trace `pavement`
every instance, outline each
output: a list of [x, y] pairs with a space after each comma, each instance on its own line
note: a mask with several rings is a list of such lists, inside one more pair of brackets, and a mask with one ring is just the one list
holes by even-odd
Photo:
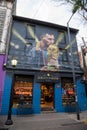
[[77, 124], [81, 123], [79, 124], [83, 123], [84, 125], [84, 119], [87, 119], [87, 111], [86, 111], [79, 113], [80, 117], [80, 120], [77, 120], [77, 114], [75, 113], [49, 113], [51, 112], [38, 114], [28, 115], [17, 115], [13, 116], [12, 114], [13, 125], [5, 125], [5, 122], [7, 118], [7, 116], [2, 116], [1, 114], [0, 119], [0, 130], [9, 130], [7, 129], [12, 130], [30, 130], [28, 129], [33, 130], [54, 130], [52, 129], [56, 130], [62, 126], [68, 125], [71, 124]]

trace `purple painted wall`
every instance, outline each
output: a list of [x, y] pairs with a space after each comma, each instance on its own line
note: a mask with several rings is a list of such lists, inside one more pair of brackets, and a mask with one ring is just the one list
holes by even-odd
[[1, 112], [2, 99], [3, 90], [4, 86], [4, 80], [5, 74], [5, 70], [3, 70], [3, 62], [5, 58], [5, 55], [0, 55], [0, 110]]

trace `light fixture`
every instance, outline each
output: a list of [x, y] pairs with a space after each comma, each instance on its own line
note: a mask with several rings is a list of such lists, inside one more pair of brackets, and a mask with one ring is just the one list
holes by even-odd
[[51, 74], [47, 73], [47, 76], [50, 77], [50, 75]]
[[3, 70], [7, 69], [6, 68], [6, 63], [3, 63]]
[[16, 59], [12, 59], [11, 61], [11, 65], [14, 67], [17, 65], [18, 61]]

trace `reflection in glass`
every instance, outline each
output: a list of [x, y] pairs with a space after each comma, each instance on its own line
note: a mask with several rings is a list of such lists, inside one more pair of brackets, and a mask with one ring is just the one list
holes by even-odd
[[25, 79], [20, 79], [19, 77], [19, 80], [15, 81], [14, 87], [14, 91], [13, 102], [13, 107], [16, 107], [21, 104], [21, 105], [26, 104], [32, 104], [32, 93], [33, 89], [32, 86], [32, 82], [24, 80]]
[[72, 79], [68, 78], [63, 78], [62, 81], [62, 99], [63, 105], [68, 105], [75, 104], [75, 90], [73, 89], [75, 89], [73, 84]]

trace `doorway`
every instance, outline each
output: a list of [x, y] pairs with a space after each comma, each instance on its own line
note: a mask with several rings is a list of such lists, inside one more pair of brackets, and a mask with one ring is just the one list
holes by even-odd
[[41, 110], [45, 110], [49, 111], [50, 110], [54, 110], [54, 84], [52, 83], [42, 83], [41, 86]]

